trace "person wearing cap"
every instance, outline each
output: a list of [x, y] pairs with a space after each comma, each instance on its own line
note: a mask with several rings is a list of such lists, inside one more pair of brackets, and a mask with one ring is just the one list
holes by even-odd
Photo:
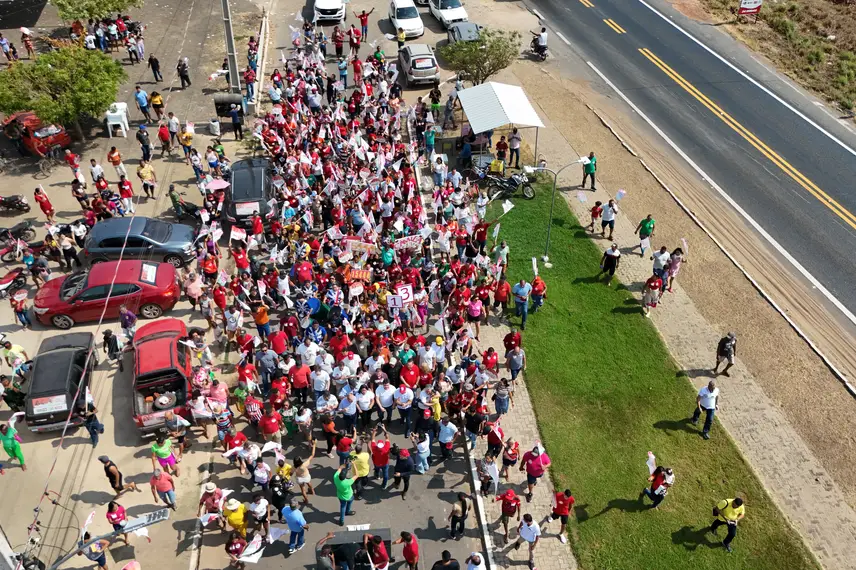
[[225, 504], [223, 511], [223, 515], [228, 525], [244, 539], [247, 535], [249, 511], [246, 505], [234, 498], [230, 498]]
[[521, 501], [513, 489], [509, 488], [502, 494], [495, 497], [494, 501], [501, 501], [501, 522], [503, 526], [505, 543], [509, 542], [509, 535], [508, 524], [510, 519], [516, 516], [518, 523], [521, 519], [521, 514], [520, 509]]
[[225, 522], [220, 515], [220, 504], [223, 498], [223, 491], [213, 482], [209, 481], [203, 485], [203, 492], [200, 498], [196, 517], [200, 517], [204, 514], [218, 514], [217, 519], [218, 525], [221, 529], [225, 528]]
[[384, 440], [376, 440], [377, 426], [372, 430], [370, 448], [372, 461], [374, 468], [373, 479], [377, 479], [382, 474], [382, 480], [381, 489], [385, 489], [388, 483], [389, 473], [389, 457], [391, 448], [391, 444], [384, 424], [379, 425], [384, 434]]
[[156, 468], [150, 480], [150, 484], [154, 501], [157, 503], [159, 498], [171, 509], [176, 510], [176, 498], [174, 482], [171, 476], [160, 468]]
[[[711, 372], [715, 375], [723, 374], [722, 375], [729, 377], [728, 371], [734, 364], [736, 353], [736, 334], [730, 331], [726, 336], [720, 339], [717, 347], [716, 356], [716, 363]], [[718, 370], [719, 366], [723, 361], [727, 362], [725, 367], [720, 373]]]
[[[392, 487], [398, 490], [403, 480], [402, 500], [406, 500], [406, 496], [410, 485], [410, 478], [414, 470], [414, 464], [413, 460], [410, 456], [409, 450], [405, 449], [399, 449], [393, 475], [394, 479]], [[397, 447], [393, 446], [393, 454]]]
[[521, 465], [519, 469], [521, 472], [525, 470], [527, 474], [527, 489], [526, 498], [527, 502], [531, 502], [533, 490], [538, 481], [544, 474], [547, 468], [551, 463], [549, 456], [540, 448], [540, 443], [536, 443], [532, 450], [527, 452], [523, 455]]
[[89, 560], [95, 562], [101, 570], [108, 570], [106, 552], [110, 545], [110, 541], [106, 539], [96, 540], [84, 550], [83, 546], [92, 539], [90, 532], [85, 532], [82, 538], [78, 543], [79, 549], [77, 555], [83, 555]]
[[142, 154], [142, 161], [149, 161], [151, 158], [151, 142], [149, 134], [145, 124], [139, 126], [138, 131], [135, 136], [140, 145]]
[[448, 416], [444, 416], [441, 420], [441, 424], [439, 430], [438, 439], [440, 446], [442, 460], [446, 460], [451, 456], [455, 440], [458, 435], [458, 429], [450, 420]]

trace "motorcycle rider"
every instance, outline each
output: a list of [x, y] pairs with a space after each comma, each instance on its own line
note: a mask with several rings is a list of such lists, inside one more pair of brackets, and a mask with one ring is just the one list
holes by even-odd
[[548, 36], [546, 27], [542, 27], [540, 33], [532, 32], [535, 52], [539, 55], [542, 55], [546, 53], [547, 49]]

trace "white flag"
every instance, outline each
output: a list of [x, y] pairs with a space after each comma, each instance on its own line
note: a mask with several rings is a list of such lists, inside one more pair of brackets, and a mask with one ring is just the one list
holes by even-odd
[[503, 210], [503, 214], [507, 214], [509, 211], [515, 207], [513, 203], [509, 200], [507, 199], [503, 202], [502, 206]]

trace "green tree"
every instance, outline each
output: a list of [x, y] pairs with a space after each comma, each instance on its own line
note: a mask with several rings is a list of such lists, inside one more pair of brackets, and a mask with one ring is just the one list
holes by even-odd
[[138, 7], [142, 5], [142, 0], [51, 0], [51, 2], [58, 10], [60, 17], [66, 20], [71, 21], [79, 19], [85, 21], [91, 18], [100, 18], [122, 12], [131, 7]]
[[28, 110], [35, 112], [42, 121], [72, 127], [76, 136], [82, 140], [84, 134], [79, 121], [84, 117], [100, 117], [116, 99], [119, 85], [128, 78], [119, 62], [97, 50], [87, 50], [77, 47], [65, 47], [42, 55], [31, 64], [13, 64], [4, 72], [0, 74], [0, 112], [7, 114]]
[[458, 42], [441, 47], [439, 52], [450, 68], [459, 73], [463, 73], [474, 85], [482, 84], [491, 77], [507, 67], [520, 55], [520, 34], [516, 31], [497, 30], [485, 28], [481, 30], [479, 40], [467, 42]]

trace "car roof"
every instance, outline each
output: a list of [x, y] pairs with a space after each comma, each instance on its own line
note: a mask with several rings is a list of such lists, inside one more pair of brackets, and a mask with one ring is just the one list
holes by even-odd
[[158, 320], [147, 324], [136, 330], [134, 341], [136, 364], [136, 376], [141, 376], [161, 370], [178, 367], [173, 360], [173, 349], [176, 339], [187, 335], [187, 330], [185, 325], [181, 320], [172, 318]]
[[424, 56], [429, 55], [433, 56], [434, 52], [430, 46], [426, 44], [409, 44], [405, 46], [413, 56]]
[[392, 0], [392, 4], [397, 8], [410, 7], [412, 6], [415, 7], [415, 4], [413, 0]]
[[264, 174], [270, 167], [270, 162], [266, 159], [254, 158], [252, 159], [245, 159], [234, 163], [231, 168], [231, 181], [230, 191], [233, 200], [243, 201], [262, 200], [266, 200], [265, 178]]
[[458, 22], [449, 26], [449, 30], [459, 38], [466, 40], [473, 40], [478, 39], [481, 26], [471, 22]]
[[34, 361], [28, 393], [29, 398], [54, 392], [64, 393], [67, 389], [70, 377], [74, 369], [72, 365], [76, 354], [81, 350], [86, 350], [92, 345], [94, 337], [93, 333], [85, 333], [81, 332], [58, 335], [45, 339], [40, 346]]
[[[90, 235], [95, 239], [100, 239], [113, 236], [129, 234], [130, 235], [138, 235], [142, 233], [149, 218], [141, 216], [134, 216], [132, 217], [115, 217], [100, 221], [95, 224], [90, 231]], [[128, 230], [130, 225], [130, 233]]]
[[92, 266], [89, 272], [87, 283], [87, 287], [107, 285], [114, 281], [115, 274], [115, 283], [140, 283], [142, 267], [144, 263], [158, 265], [158, 273], [160, 273], [162, 265], [171, 265], [162, 263], [137, 260], [123, 260], [119, 261], [109, 261], [100, 263]]

